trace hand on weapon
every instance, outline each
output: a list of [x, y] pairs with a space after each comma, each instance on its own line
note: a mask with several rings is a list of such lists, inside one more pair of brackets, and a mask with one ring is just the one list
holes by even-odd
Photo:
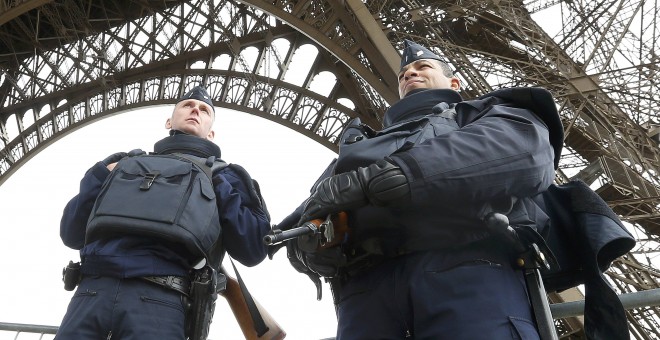
[[504, 238], [508, 245], [512, 246], [516, 253], [523, 258], [523, 253], [532, 261], [524, 261], [522, 266], [539, 266], [544, 269], [548, 270], [558, 266], [557, 260], [552, 253], [541, 236], [535, 230], [530, 227], [515, 227], [510, 226], [508, 217], [502, 213], [490, 212], [483, 218], [490, 231], [499, 236]]
[[306, 275], [313, 281], [317, 290], [317, 301], [322, 299], [322, 289], [320, 277], [335, 277], [338, 273], [338, 269], [346, 260], [342, 250], [338, 245], [345, 241], [349, 237], [348, 216], [344, 211], [337, 214], [330, 215], [324, 220], [318, 219], [307, 222], [298, 227], [286, 229], [290, 224], [284, 223], [283, 230], [274, 228], [271, 234], [264, 237], [264, 241], [271, 249], [286, 243], [287, 251], [287, 256], [291, 264], [297, 271]]
[[307, 266], [304, 255], [297, 246], [297, 242], [286, 242], [287, 252], [287, 257], [290, 263], [294, 269], [300, 273], [307, 275], [312, 281], [315, 285], [317, 293], [317, 300], [320, 301], [322, 297], [322, 285], [319, 274], [313, 271]]
[[[502, 213], [490, 212], [484, 218], [487, 227], [496, 235], [504, 238], [505, 242], [514, 248], [518, 256], [516, 263], [523, 271], [530, 300], [536, 323], [539, 330], [539, 334], [542, 340], [554, 340], [558, 339], [546, 294], [541, 274], [540, 273], [540, 268], [550, 269], [552, 267], [539, 247], [539, 245], [545, 246], [548, 252], [549, 250], [540, 235], [528, 227], [515, 228], [510, 226], [508, 217]], [[555, 265], [557, 263], [550, 251], [550, 258]]]
[[379, 206], [383, 206], [395, 201], [399, 201], [409, 196], [410, 190], [407, 179], [399, 167], [385, 160], [381, 160], [366, 167], [359, 168], [355, 171], [350, 171], [329, 177], [320, 182], [313, 193], [304, 204], [304, 209], [299, 224], [318, 218], [324, 217], [331, 213], [353, 209], [363, 206], [370, 203]]
[[[287, 245], [287, 253], [291, 262], [293, 256], [308, 269], [317, 274], [326, 278], [336, 277], [339, 273], [339, 268], [345, 266], [347, 261], [346, 256], [340, 247], [325, 248], [314, 252], [308, 252], [304, 250], [295, 242], [289, 242]], [[299, 272], [304, 272], [297, 268]]]

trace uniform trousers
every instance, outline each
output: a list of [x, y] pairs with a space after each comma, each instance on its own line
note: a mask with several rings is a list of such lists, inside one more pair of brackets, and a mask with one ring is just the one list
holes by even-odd
[[539, 339], [522, 271], [514, 268], [510, 256], [491, 254], [487, 251], [472, 249], [461, 251], [428, 251], [400, 256], [386, 261], [375, 267], [349, 278], [341, 287], [339, 291], [337, 340], [393, 339], [480, 340]]
[[55, 337], [56, 340], [96, 340], [103, 339], [140, 340], [184, 340], [184, 325], [185, 313], [184, 302], [180, 293], [143, 280], [138, 278], [122, 279], [107, 277], [83, 277], [71, 300], [60, 327]]

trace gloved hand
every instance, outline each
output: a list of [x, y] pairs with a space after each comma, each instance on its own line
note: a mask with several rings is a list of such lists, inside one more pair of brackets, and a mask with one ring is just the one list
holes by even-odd
[[385, 160], [381, 160], [366, 167], [359, 168], [355, 171], [351, 171], [339, 174], [326, 178], [318, 184], [314, 192], [304, 203], [304, 209], [298, 224], [317, 218], [324, 218], [330, 213], [353, 209], [369, 204], [383, 206], [395, 201], [406, 199], [411, 194], [407, 179], [399, 167]]
[[313, 281], [317, 289], [317, 300], [321, 300], [322, 292], [320, 277], [333, 278], [339, 274], [339, 268], [345, 266], [347, 260], [340, 247], [334, 247], [313, 252], [306, 252], [300, 249], [296, 240], [286, 241], [287, 251], [287, 256], [291, 264], [297, 271], [306, 275]]
[[117, 152], [107, 157], [103, 160], [101, 162], [106, 166], [117, 162], [123, 158], [128, 156], [128, 153], [124, 152]]
[[336, 277], [339, 273], [339, 268], [345, 267], [347, 262], [346, 255], [343, 253], [342, 248], [337, 246], [319, 250], [314, 252], [308, 252], [300, 251], [305, 260], [305, 262], [308, 268], [319, 275], [328, 278]]
[[287, 250], [287, 256], [292, 266], [297, 271], [308, 276], [312, 281], [315, 285], [317, 292], [317, 300], [321, 301], [322, 295], [322, 286], [320, 278], [320, 275], [308, 268], [304, 260], [304, 255], [297, 246], [295, 239], [290, 241], [286, 242]]

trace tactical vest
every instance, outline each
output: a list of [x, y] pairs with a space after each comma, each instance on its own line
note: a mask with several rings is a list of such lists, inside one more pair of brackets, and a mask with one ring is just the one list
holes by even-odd
[[216, 171], [228, 165], [214, 156], [204, 158], [182, 153], [160, 154], [146, 154], [140, 150], [135, 150], [118, 162], [112, 172], [103, 184], [88, 220], [86, 235], [86, 244], [98, 239], [128, 235], [136, 235], [157, 238], [184, 245], [193, 255], [210, 259], [209, 255], [221, 237], [221, 231], [212, 174]]

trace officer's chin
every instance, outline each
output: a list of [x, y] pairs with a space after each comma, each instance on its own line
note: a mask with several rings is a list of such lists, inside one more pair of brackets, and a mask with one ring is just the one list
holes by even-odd
[[405, 94], [403, 98], [405, 98], [413, 94], [421, 92], [428, 90], [430, 89], [426, 88], [416, 88], [409, 91]]
[[201, 136], [199, 135], [197, 130], [191, 127], [184, 127], [186, 126], [175, 129], [170, 130], [170, 135], [178, 135], [180, 134], [193, 136], [206, 139], [206, 136]]

